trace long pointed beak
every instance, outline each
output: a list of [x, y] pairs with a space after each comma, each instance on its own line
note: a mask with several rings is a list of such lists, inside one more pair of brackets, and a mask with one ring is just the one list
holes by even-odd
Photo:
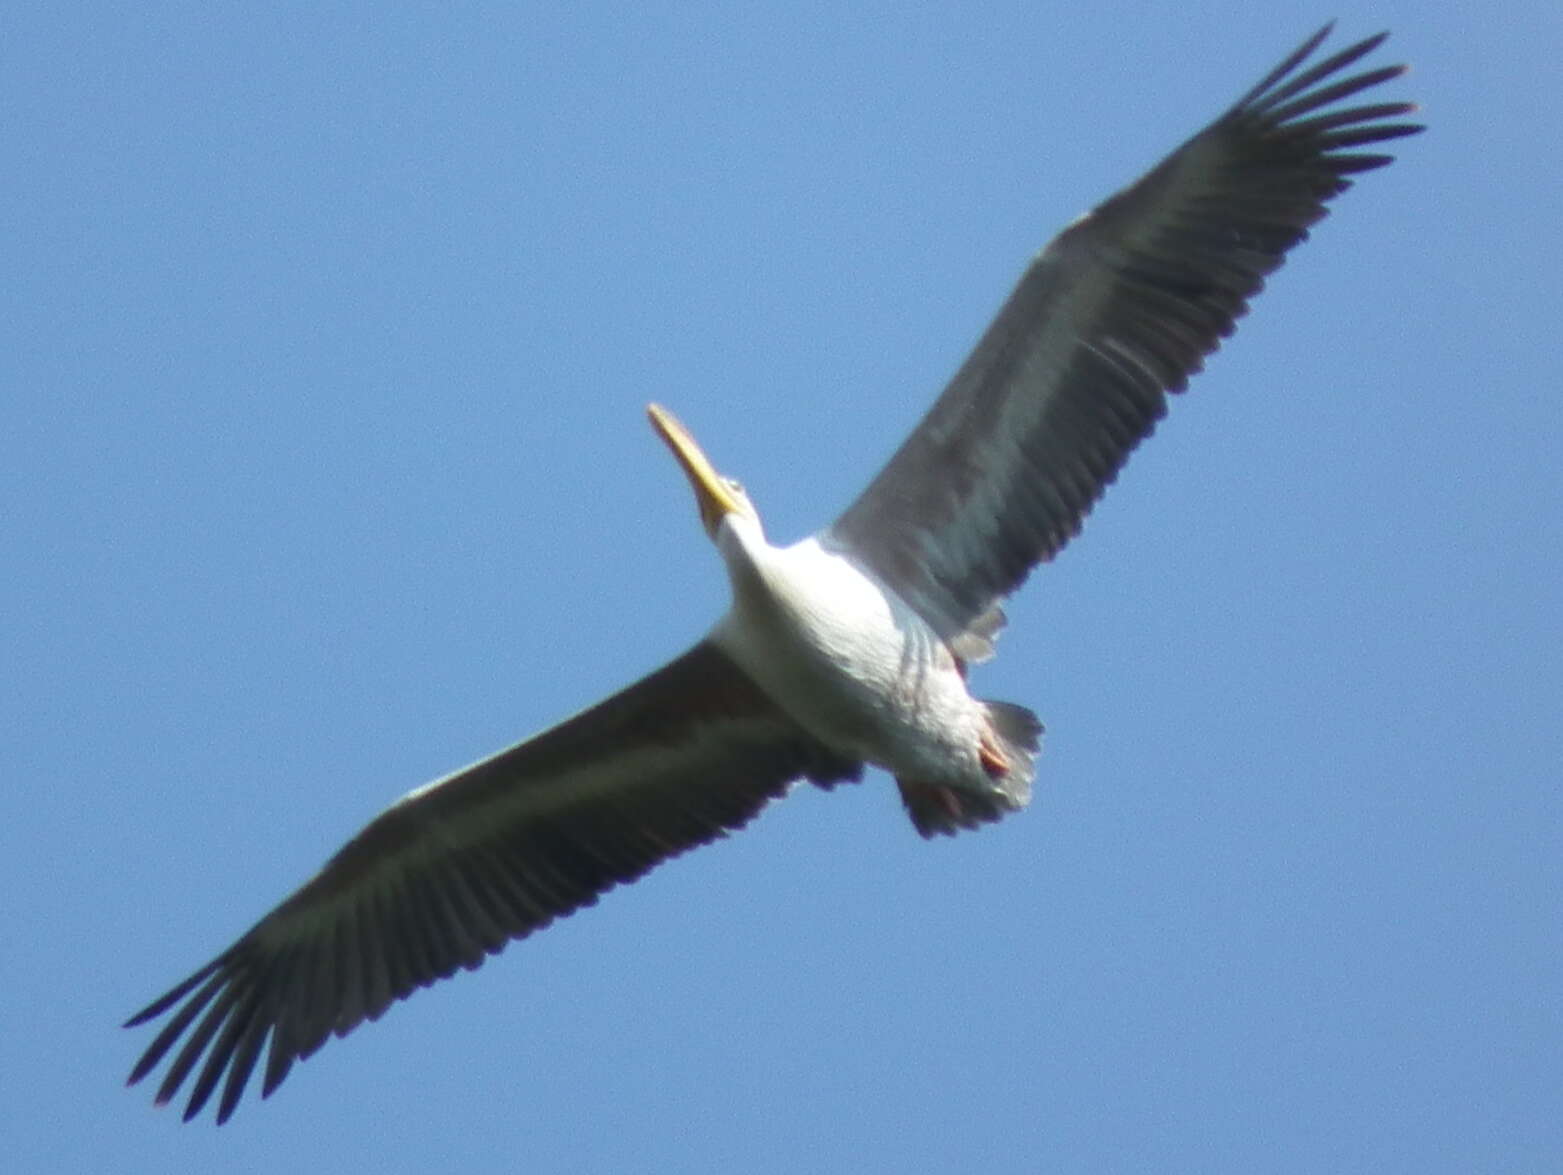
[[702, 521], [709, 534], [714, 536], [721, 519], [729, 513], [741, 513], [744, 507], [713, 466], [685, 427], [667, 410], [654, 403], [647, 406], [647, 413], [653, 427], [670, 448], [684, 470], [694, 490]]

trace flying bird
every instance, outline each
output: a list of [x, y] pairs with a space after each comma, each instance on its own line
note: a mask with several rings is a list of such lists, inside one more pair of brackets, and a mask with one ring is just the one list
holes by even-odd
[[331, 1036], [343, 1036], [422, 987], [482, 960], [670, 858], [741, 827], [801, 779], [829, 789], [877, 765], [893, 775], [914, 828], [926, 838], [981, 826], [1027, 805], [1043, 726], [1026, 707], [971, 696], [967, 669], [992, 655], [1006, 597], [1068, 542], [1128, 456], [1247, 309], [1247, 302], [1357, 174], [1389, 164], [1391, 156], [1357, 149], [1417, 132], [1411, 103], [1343, 104], [1405, 72], [1394, 64], [1346, 74], [1386, 33], [1312, 63], [1328, 26], [1292, 53], [1232, 107], [1133, 184], [1070, 224], [1038, 255], [942, 395], [860, 497], [828, 527], [792, 546], [771, 546], [744, 490], [713, 467], [687, 430], [663, 407], [649, 406], [650, 422], [682, 467], [732, 585], [732, 607], [694, 647], [637, 683], [541, 734], [404, 796], [360, 831], [316, 875], [217, 957], [128, 1021], [134, 1027], [173, 1013], [129, 1074], [134, 1085], [174, 1052], [155, 1099], [166, 1104], [194, 1074], [184, 1118], [196, 1116], [220, 1086], [217, 1121], [229, 1119], [264, 1053], [263, 1098]]

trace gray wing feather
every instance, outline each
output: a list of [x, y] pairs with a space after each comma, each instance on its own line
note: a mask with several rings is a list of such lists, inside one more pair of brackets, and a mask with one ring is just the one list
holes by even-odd
[[1390, 163], [1388, 155], [1355, 153], [1351, 148], [1415, 133], [1421, 127], [1389, 121], [1415, 110], [1409, 103], [1387, 103], [1315, 112], [1400, 75], [1405, 67], [1391, 66], [1329, 81], [1384, 41], [1381, 33], [1297, 73], [1330, 30], [1327, 26], [1292, 54], [1226, 113], [1134, 184], [1067, 228], [1035, 259], [973, 352], [930, 411], [860, 498], [820, 538], [857, 559], [897, 591], [965, 655], [988, 653], [999, 602], [1073, 537], [1096, 500], [1166, 409], [1167, 393], [1180, 391], [1247, 310], [1248, 301], [1350, 182], [1346, 176]]
[[225, 1121], [236, 1107], [269, 1039], [261, 1094], [269, 1095], [298, 1061], [424, 986], [478, 964], [505, 946], [588, 904], [613, 886], [635, 880], [660, 862], [741, 827], [799, 777], [825, 784], [858, 777], [861, 766], [829, 752], [788, 721], [724, 653], [705, 641], [654, 674], [541, 735], [406, 796], [369, 824], [311, 880], [221, 955], [127, 1022], [131, 1027], [174, 1013], [129, 1075], [134, 1085], [183, 1040], [156, 1093], [160, 1104], [172, 1099], [204, 1057], [184, 1114], [195, 1116], [222, 1083], [217, 1120]]

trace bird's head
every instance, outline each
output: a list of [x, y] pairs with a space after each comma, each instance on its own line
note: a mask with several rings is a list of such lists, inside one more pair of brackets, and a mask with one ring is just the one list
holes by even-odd
[[667, 444], [684, 470], [694, 490], [702, 522], [709, 536], [715, 541], [722, 520], [730, 515], [758, 523], [758, 515], [739, 482], [718, 473], [685, 427], [670, 413], [659, 405], [649, 404], [647, 410], [652, 426]]

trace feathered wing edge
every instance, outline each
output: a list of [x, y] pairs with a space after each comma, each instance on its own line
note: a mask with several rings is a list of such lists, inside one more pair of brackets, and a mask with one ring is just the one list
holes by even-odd
[[1367, 39], [1303, 69], [1329, 31], [1328, 26], [1298, 48], [1228, 111], [1135, 183], [1068, 227], [1037, 257], [949, 386], [883, 470], [820, 540], [856, 558], [910, 603], [969, 660], [990, 653], [999, 602], [1068, 542], [1132, 451], [1165, 412], [1167, 393], [1181, 390], [1248, 308], [1248, 302], [1356, 173], [1384, 166], [1392, 157], [1355, 148], [1415, 133], [1422, 127], [1395, 121], [1415, 109], [1404, 102], [1335, 106], [1404, 72], [1398, 65], [1338, 76], [1382, 43], [1386, 33]]
[[310, 881], [222, 954], [126, 1022], [135, 1027], [174, 1012], [130, 1073], [130, 1085], [143, 1079], [182, 1041], [156, 1093], [164, 1104], [196, 1073], [183, 1117], [194, 1118], [221, 1084], [218, 1122], [232, 1115], [265, 1048], [262, 1096], [269, 1096], [298, 1061], [424, 986], [480, 963], [503, 948], [678, 854], [740, 828], [799, 777], [827, 786], [860, 776], [861, 765], [833, 754], [785, 719], [725, 654], [705, 641], [652, 675], [535, 738], [408, 795], [369, 824]]

